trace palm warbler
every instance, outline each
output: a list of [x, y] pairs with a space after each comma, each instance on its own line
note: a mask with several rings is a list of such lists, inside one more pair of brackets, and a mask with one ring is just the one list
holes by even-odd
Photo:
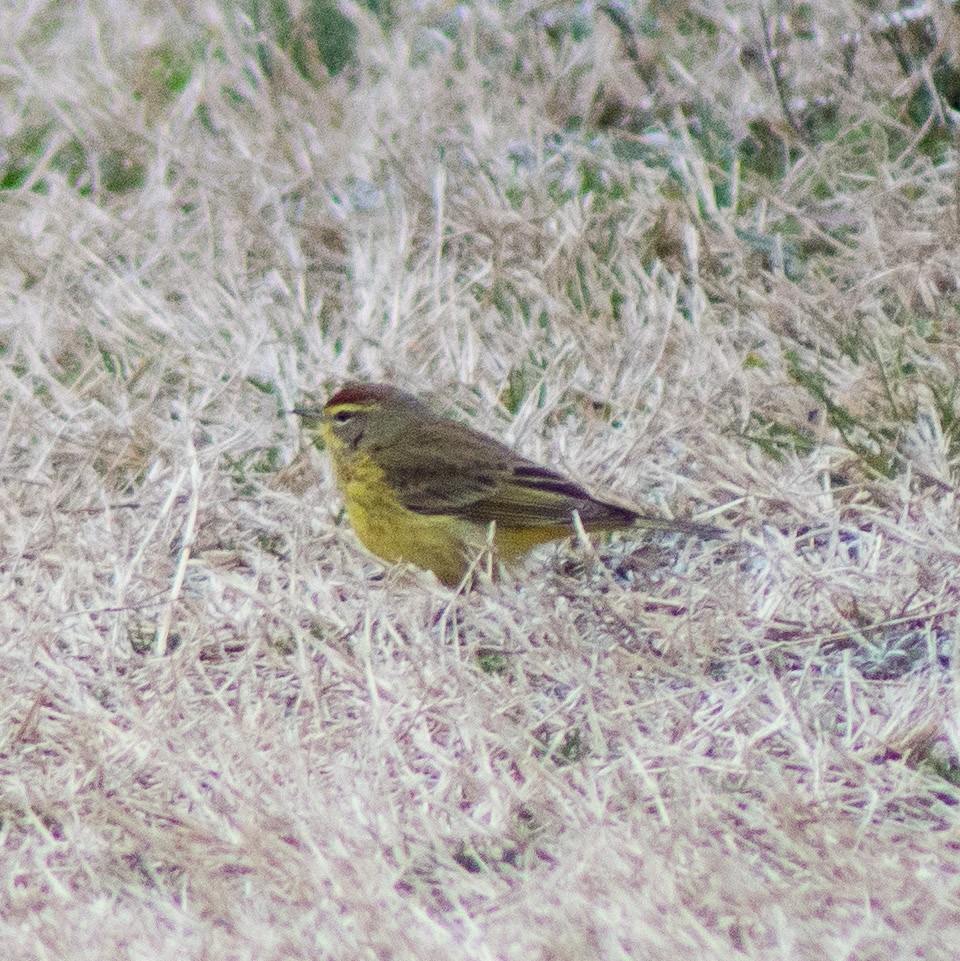
[[571, 535], [575, 531], [574, 511], [586, 531], [603, 531], [638, 526], [679, 531], [707, 538], [723, 533], [710, 525], [646, 517], [629, 508], [599, 500], [563, 475], [528, 460], [496, 440], [458, 422], [437, 415], [415, 397], [387, 384], [347, 383], [320, 408], [295, 409], [310, 436], [321, 435], [330, 455], [351, 525], [365, 547], [387, 562], [406, 561], [433, 571], [446, 585], [456, 585], [491, 537], [497, 555], [507, 561], [519, 557], [537, 545]]

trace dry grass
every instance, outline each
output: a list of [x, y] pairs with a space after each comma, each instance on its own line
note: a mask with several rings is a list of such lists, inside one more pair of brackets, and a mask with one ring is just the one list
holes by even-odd
[[[851, 2], [780, 5], [764, 19], [755, 4], [382, 4], [292, 4], [155, 4], [35, 2], [6, 10], [0, 93], [0, 387], [3, 403], [0, 587], [0, 956], [9, 958], [664, 959], [949, 959], [960, 936], [957, 462], [960, 432], [955, 116], [960, 100], [957, 12], [933, 0], [897, 21]], [[651, 509], [716, 518], [734, 532], [727, 543], [615, 540], [543, 551], [513, 580], [458, 597], [419, 571], [381, 568], [343, 526], [324, 461], [281, 414], [306, 393], [322, 396], [346, 375], [394, 380], [435, 398], [532, 455]]]

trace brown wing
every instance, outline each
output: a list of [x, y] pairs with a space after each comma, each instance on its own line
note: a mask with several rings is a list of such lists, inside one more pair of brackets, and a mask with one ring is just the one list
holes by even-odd
[[508, 448], [465, 426], [451, 432], [449, 423], [429, 419], [404, 432], [403, 436], [376, 451], [376, 462], [385, 471], [387, 483], [397, 492], [404, 505], [411, 510], [425, 514], [451, 514], [458, 508], [490, 493], [496, 486], [497, 463], [510, 453]]
[[[454, 433], [445, 422], [427, 422], [409, 430], [403, 440], [403, 457], [396, 457], [400, 447], [392, 445], [378, 452], [377, 460], [387, 475], [387, 481], [399, 494], [406, 508], [422, 514], [449, 514], [483, 525], [494, 522], [503, 527], [542, 527], [572, 526], [572, 513], [577, 510], [585, 526], [629, 526], [639, 516], [629, 509], [600, 502], [566, 477], [519, 456], [508, 447], [474, 430], [464, 427]], [[410, 463], [409, 452], [412, 448], [422, 453], [416, 463]]]
[[576, 510], [585, 526], [630, 526], [639, 515], [628, 509], [596, 500], [580, 486], [551, 470], [519, 458], [500, 476], [500, 482], [495, 491], [488, 497], [478, 499], [460, 511], [460, 516], [484, 524], [493, 521], [504, 527], [572, 527], [572, 514]]

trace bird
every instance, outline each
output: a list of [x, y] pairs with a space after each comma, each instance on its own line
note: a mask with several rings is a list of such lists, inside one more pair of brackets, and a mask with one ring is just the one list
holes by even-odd
[[407, 562], [433, 572], [445, 586], [458, 586], [490, 543], [497, 558], [510, 564], [539, 545], [576, 534], [578, 522], [585, 531], [606, 531], [638, 527], [674, 531], [704, 538], [723, 536], [719, 528], [691, 521], [649, 517], [630, 507], [599, 499], [565, 475], [524, 457], [505, 444], [469, 426], [437, 413], [411, 393], [386, 383], [347, 382], [320, 407], [295, 407], [308, 437], [327, 449], [352, 529], [370, 552], [389, 563]]

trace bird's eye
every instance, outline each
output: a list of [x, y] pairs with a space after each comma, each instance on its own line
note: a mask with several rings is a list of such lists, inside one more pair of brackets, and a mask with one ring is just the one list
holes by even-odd
[[354, 415], [354, 413], [350, 411], [340, 411], [335, 414], [333, 418], [337, 423], [344, 424], [351, 420]]

